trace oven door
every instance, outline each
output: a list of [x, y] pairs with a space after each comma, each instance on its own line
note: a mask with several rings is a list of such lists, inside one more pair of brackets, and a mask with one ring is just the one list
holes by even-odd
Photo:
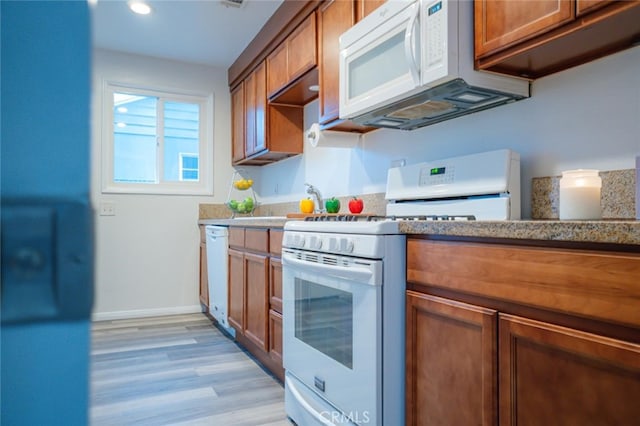
[[[283, 269], [283, 347], [284, 366], [287, 372], [330, 403], [333, 407], [326, 407], [313, 417], [335, 418], [337, 413], [346, 416], [356, 424], [365, 421], [376, 425], [381, 407], [381, 317], [382, 261], [352, 258], [287, 249], [283, 249], [282, 257]], [[303, 398], [304, 392], [288, 392], [296, 398]], [[298, 400], [299, 405], [309, 409], [313, 404]]]

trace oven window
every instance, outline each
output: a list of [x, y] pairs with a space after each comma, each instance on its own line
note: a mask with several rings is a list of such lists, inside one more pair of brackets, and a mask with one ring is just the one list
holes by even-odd
[[295, 278], [295, 337], [352, 370], [353, 326], [353, 311], [352, 294], [344, 291], [335, 289], [298, 278]]

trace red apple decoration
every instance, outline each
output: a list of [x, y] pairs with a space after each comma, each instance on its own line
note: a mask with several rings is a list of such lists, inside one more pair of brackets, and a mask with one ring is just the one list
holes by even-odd
[[350, 201], [349, 200], [348, 207], [350, 212], [356, 214], [360, 213], [363, 211], [364, 205], [363, 200], [354, 196]]

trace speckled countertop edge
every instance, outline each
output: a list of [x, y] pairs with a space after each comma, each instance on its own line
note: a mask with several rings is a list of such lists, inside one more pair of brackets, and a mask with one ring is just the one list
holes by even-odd
[[[407, 221], [399, 223], [400, 233], [412, 234], [494, 238], [532, 240], [602, 243], [636, 245], [640, 246], [640, 221], [633, 220], [617, 221], [578, 221], [538, 220], [522, 220], [518, 221], [481, 221], [459, 222], [435, 221]], [[281, 228], [289, 220], [301, 220], [281, 217], [258, 217], [258, 218], [230, 219], [201, 219], [198, 223], [202, 225], [215, 224], [213, 225], [273, 228]]]
[[414, 221], [399, 223], [400, 231], [406, 234], [424, 234], [454, 236], [536, 240], [601, 243], [640, 245], [640, 221], [631, 220], [627, 221], [563, 221], [523, 220], [519, 221], [494, 221], [450, 222]]
[[247, 227], [276, 228], [282, 228], [286, 222], [290, 220], [301, 220], [295, 218], [277, 217], [279, 216], [270, 217], [264, 216], [266, 217], [246, 217], [239, 219], [229, 219], [231, 218], [223, 219], [219, 218], [201, 219], [198, 222], [199, 225], [209, 225], [230, 226]]

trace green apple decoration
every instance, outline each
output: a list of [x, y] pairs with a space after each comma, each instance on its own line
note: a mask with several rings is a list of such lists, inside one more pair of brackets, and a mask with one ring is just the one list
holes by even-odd
[[338, 213], [340, 209], [340, 201], [334, 197], [330, 198], [325, 201], [325, 206], [327, 213]]

